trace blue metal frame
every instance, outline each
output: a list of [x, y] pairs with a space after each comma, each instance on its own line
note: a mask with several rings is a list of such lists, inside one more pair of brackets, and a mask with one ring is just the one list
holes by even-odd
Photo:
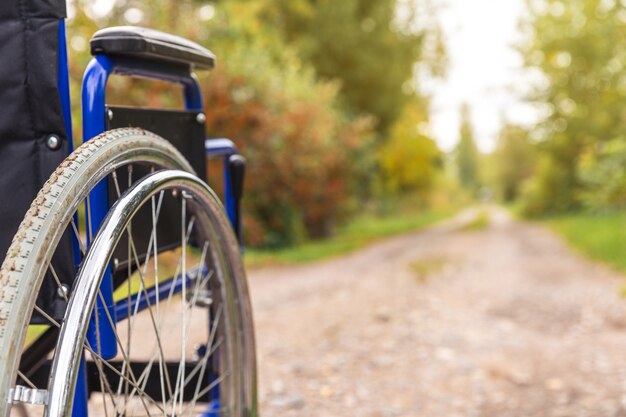
[[73, 138], [71, 112], [71, 104], [69, 84], [69, 74], [67, 52], [66, 37], [65, 20], [60, 20], [58, 31], [59, 46], [57, 67], [58, 69], [57, 85], [63, 112], [66, 134], [69, 144], [69, 152], [73, 152]]
[[[104, 55], [97, 55], [89, 64], [84, 75], [82, 91], [83, 117], [83, 141], [87, 141], [105, 131], [106, 85], [111, 74], [118, 74], [128, 76], [162, 80], [182, 84], [184, 88], [185, 107], [189, 110], [203, 111], [202, 93], [198, 81], [194, 74], [187, 70], [178, 66], [170, 66], [139, 59], [115, 58]], [[106, 274], [102, 281], [101, 287], [104, 303], [99, 298], [96, 310], [98, 316], [100, 340], [95, 340], [96, 330], [88, 332], [88, 338], [93, 346], [99, 346], [100, 354], [106, 359], [115, 357], [117, 350], [113, 329], [109, 326], [105, 310], [110, 311], [115, 322], [115, 304], [113, 298], [113, 286], [111, 274]], [[97, 230], [108, 210], [108, 184], [103, 181], [95, 187], [89, 197], [91, 222], [93, 228]], [[96, 326], [92, 320], [90, 327]]]
[[[68, 149], [71, 153], [74, 149], [71, 113], [71, 103], [69, 85], [69, 73], [67, 52], [65, 20], [60, 20], [58, 30], [58, 50], [57, 73], [57, 86], [59, 93], [63, 113], [66, 136], [68, 140]], [[73, 404], [72, 415], [77, 416], [88, 416], [88, 411], [87, 406], [88, 396], [85, 370], [86, 370], [85, 362], [83, 357], [79, 370]], [[72, 236], [72, 242], [75, 261], [77, 265], [80, 261], [80, 254], [79, 245], [76, 237]]]
[[235, 198], [232, 190], [230, 178], [230, 171], [228, 165], [228, 158], [233, 155], [238, 154], [235, 144], [232, 140], [225, 138], [218, 138], [214, 139], [207, 139], [205, 142], [205, 149], [208, 158], [222, 158], [223, 166], [224, 192], [224, 201], [226, 212], [233, 228], [235, 229], [236, 227]]
[[[98, 55], [89, 63], [84, 75], [82, 89], [83, 133], [83, 143], [105, 132], [106, 87], [110, 74], [116, 74], [167, 81], [180, 84], [184, 87], [185, 109], [195, 111], [203, 111], [202, 93], [197, 79], [194, 74], [179, 67], [153, 63], [138, 59], [113, 58], [105, 55]], [[116, 322], [127, 318], [129, 303], [139, 311], [149, 307], [159, 297], [163, 297], [172, 291], [176, 293], [181, 292], [184, 284], [189, 284], [193, 271], [186, 276], [178, 276], [161, 283], [158, 290], [151, 288], [142, 293], [116, 303], [113, 298], [112, 274], [108, 270], [103, 279], [100, 289], [104, 299], [104, 303], [99, 300], [89, 325], [88, 334], [92, 348], [97, 349], [104, 358], [113, 358], [117, 352], [116, 339], [105, 312], [106, 309]], [[58, 38], [59, 50], [57, 67], [58, 73], [58, 86], [70, 152], [74, 149], [73, 142], [65, 22], [61, 21], [59, 25]], [[205, 141], [205, 147], [208, 158], [223, 158], [225, 187], [225, 208], [231, 223], [235, 225], [235, 201], [230, 182], [230, 174], [227, 161], [231, 155], [237, 154], [237, 150], [233, 142], [227, 139], [213, 139]], [[88, 215], [95, 233], [109, 209], [107, 182], [103, 181], [94, 188], [88, 199]], [[88, 416], [87, 402], [88, 398], [85, 370], [85, 362], [83, 357], [79, 371], [72, 411], [73, 416]], [[219, 385], [212, 392], [213, 399], [205, 416], [214, 416], [214, 411], [219, 409]], [[73, 243], [76, 263], [80, 263], [80, 254], [78, 242], [75, 237]], [[96, 329], [100, 335], [99, 340], [95, 340]]]
[[188, 289], [194, 276], [203, 275], [207, 273], [206, 269], [192, 268], [185, 276], [181, 275], [176, 276], [164, 281], [160, 282], [158, 289], [155, 287], [147, 288], [142, 292], [121, 300], [115, 303], [115, 311], [118, 322], [128, 318], [129, 312], [142, 311], [154, 304], [158, 299], [165, 298], [171, 293], [174, 294], [181, 292], [184, 287]]
[[111, 74], [116, 74], [167, 81], [182, 84], [184, 88], [185, 108], [188, 110], [203, 111], [202, 93], [198, 81], [194, 74], [175, 66], [158, 65], [144, 60], [136, 60], [110, 57], [105, 55], [97, 55], [88, 65], [84, 75], [82, 88], [83, 116], [83, 141], [87, 141], [103, 132], [105, 128], [105, 98], [107, 81]]

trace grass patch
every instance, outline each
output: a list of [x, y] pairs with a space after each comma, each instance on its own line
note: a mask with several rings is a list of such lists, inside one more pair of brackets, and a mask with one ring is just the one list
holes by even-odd
[[464, 231], [476, 231], [485, 229], [489, 226], [490, 222], [489, 214], [483, 210], [478, 212], [474, 218], [469, 222], [463, 225], [459, 230]]
[[378, 216], [370, 214], [359, 216], [340, 229], [333, 238], [325, 240], [306, 243], [301, 245], [273, 251], [250, 249], [246, 251], [245, 261], [247, 267], [255, 267], [276, 264], [294, 264], [321, 260], [345, 254], [361, 248], [378, 239], [421, 229], [452, 215], [453, 211], [429, 211], [408, 215], [396, 215]]
[[505, 208], [511, 216], [515, 219], [522, 220], [526, 219], [524, 213], [522, 204], [518, 201], [516, 201], [512, 202], [502, 203], [501, 206]]
[[413, 262], [409, 265], [415, 276], [416, 281], [419, 283], [425, 283], [429, 275], [433, 274], [442, 270], [448, 261], [447, 259], [441, 258], [432, 258], [428, 259], [425, 259]]
[[604, 262], [626, 273], [626, 214], [617, 213], [598, 215], [580, 213], [578, 214], [571, 214], [550, 218], [544, 221], [554, 230], [565, 237], [572, 246], [591, 258]]

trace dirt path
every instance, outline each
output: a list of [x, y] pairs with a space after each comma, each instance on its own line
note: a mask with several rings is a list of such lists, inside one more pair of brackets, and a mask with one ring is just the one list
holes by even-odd
[[626, 301], [618, 299], [622, 276], [575, 256], [558, 237], [538, 227], [513, 221], [501, 210], [492, 208], [490, 227], [469, 233], [461, 228], [475, 213], [467, 212], [450, 222], [430, 230], [384, 241], [347, 257], [306, 266], [259, 270], [249, 273], [257, 324], [262, 417], [303, 416], [417, 416], [421, 417], [488, 416], [626, 416]]

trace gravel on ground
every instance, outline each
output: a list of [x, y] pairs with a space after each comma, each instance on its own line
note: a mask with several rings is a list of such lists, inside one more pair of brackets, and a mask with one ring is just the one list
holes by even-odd
[[418, 417], [529, 416], [626, 416], [626, 300], [619, 298], [624, 276], [575, 254], [559, 237], [539, 226], [514, 220], [502, 209], [489, 207], [490, 224], [480, 231], [463, 228], [479, 213], [477, 209], [466, 211], [452, 220], [431, 229], [385, 240], [345, 257], [301, 266], [273, 267], [248, 272], [256, 324], [259, 367], [261, 416], [266, 417], [414, 416]]

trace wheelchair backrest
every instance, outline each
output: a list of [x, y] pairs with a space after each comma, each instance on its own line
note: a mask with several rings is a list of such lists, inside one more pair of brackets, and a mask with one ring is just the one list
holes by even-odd
[[65, 16], [65, 0], [3, 0], [0, 9], [0, 209], [0, 259], [4, 258], [10, 242], [28, 207], [45, 181], [67, 155], [68, 143], [58, 86], [59, 36], [61, 21]]

